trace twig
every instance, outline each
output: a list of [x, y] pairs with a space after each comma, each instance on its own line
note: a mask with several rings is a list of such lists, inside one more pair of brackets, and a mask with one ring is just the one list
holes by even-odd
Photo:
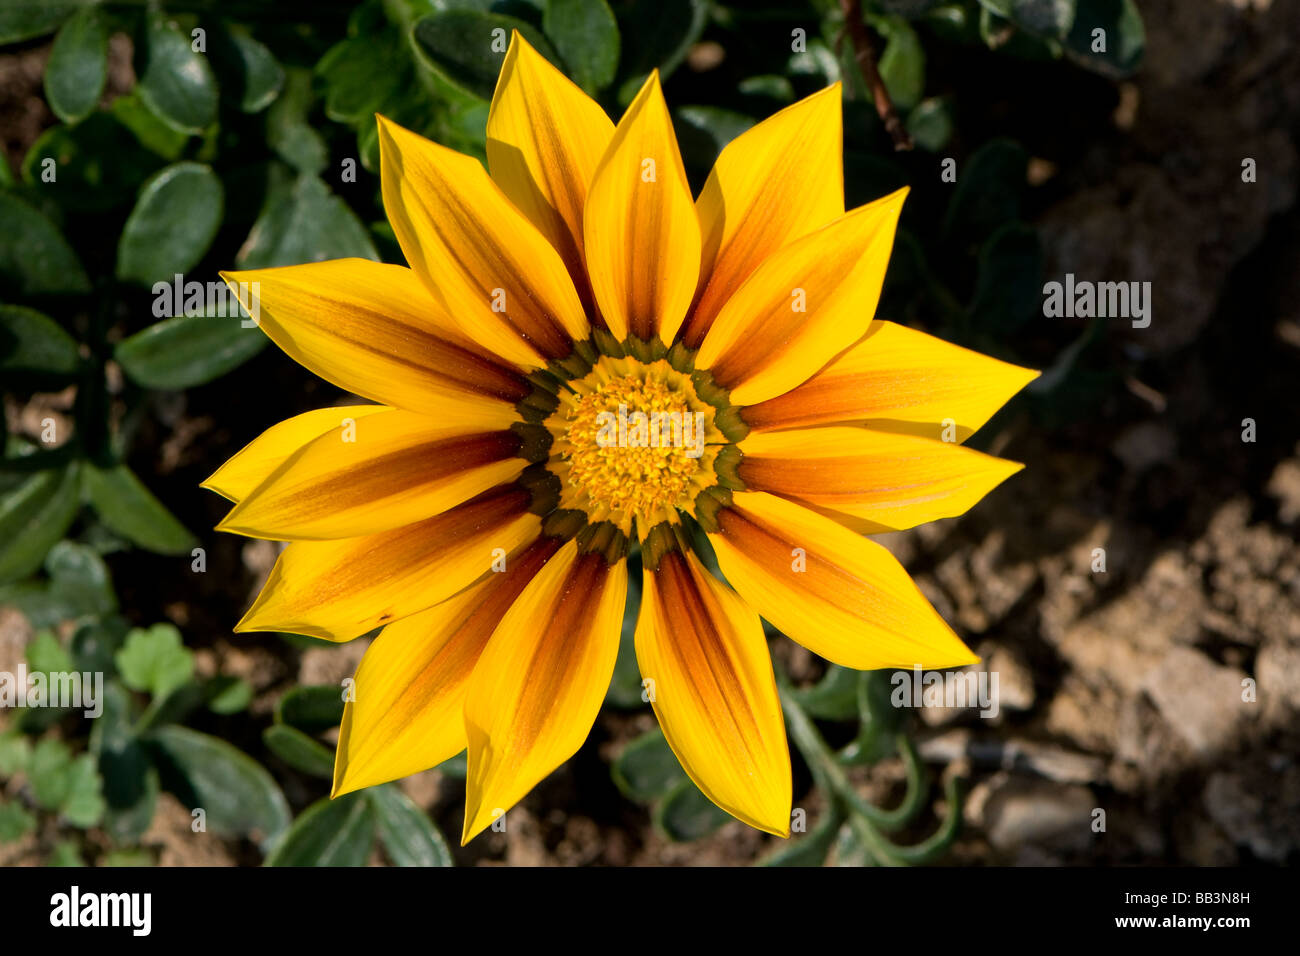
[[904, 151], [913, 149], [913, 142], [894, 106], [878, 69], [870, 37], [864, 22], [860, 0], [840, 0], [845, 20], [845, 26], [854, 48], [854, 57], [872, 94], [877, 112], [892, 140], [897, 151]]

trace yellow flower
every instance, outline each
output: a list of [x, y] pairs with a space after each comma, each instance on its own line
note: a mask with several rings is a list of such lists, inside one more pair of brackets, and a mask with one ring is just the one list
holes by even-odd
[[[952, 442], [966, 438], [1036, 374], [873, 317], [905, 191], [844, 212], [840, 90], [834, 86], [780, 112], [730, 143], [693, 201], [657, 76], [652, 73], [618, 125], [516, 34], [504, 63], [487, 123], [489, 169], [379, 117], [383, 203], [410, 268], [351, 259], [225, 275], [274, 341], [298, 363], [378, 405], [314, 410], [272, 427], [218, 470], [205, 485], [237, 503], [219, 529], [288, 543], [262, 592], [236, 629], [287, 631], [343, 642], [384, 626], [363, 658], [341, 728], [332, 793], [337, 795], [425, 770], [469, 748], [464, 841], [472, 838], [581, 747], [611, 680], [625, 607], [628, 550], [639, 544], [645, 575], [634, 644], [648, 696], [681, 766], [712, 801], [754, 828], [789, 834], [792, 766], [761, 616], [811, 651], [848, 668], [964, 666], [976, 659], [935, 612], [888, 550], [862, 536], [960, 514], [1020, 467]], [[711, 574], [686, 542], [694, 522], [707, 532], [726, 584]]]

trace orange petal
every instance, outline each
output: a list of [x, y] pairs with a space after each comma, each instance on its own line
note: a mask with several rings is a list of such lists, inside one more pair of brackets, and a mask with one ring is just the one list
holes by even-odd
[[670, 549], [654, 570], [645, 569], [643, 598], [635, 638], [638, 663], [668, 743], [691, 779], [719, 807], [751, 826], [783, 837], [790, 834], [791, 766], [783, 720], [767, 644], [758, 615], [728, 587], [706, 572], [695, 556]]
[[569, 541], [533, 579], [497, 627], [472, 676], [464, 711], [468, 748], [465, 821], [462, 843], [467, 842], [507, 811], [534, 786], [577, 751], [587, 737], [609, 685], [617, 652], [627, 590], [627, 570], [623, 560], [611, 567], [600, 554], [579, 554], [576, 541]]
[[696, 203], [702, 234], [701, 268], [696, 300], [682, 332], [683, 342], [697, 349], [720, 309], [759, 265], [780, 248], [844, 215], [841, 86], [837, 83], [786, 108], [737, 137], [721, 152]]
[[586, 316], [561, 257], [534, 225], [517, 210], [476, 159], [434, 143], [379, 116], [382, 191], [386, 211], [409, 265], [462, 330], [496, 354], [529, 368], [569, 355], [573, 342], [587, 337], [589, 331]]
[[746, 406], [780, 395], [805, 381], [865, 333], [876, 308], [890, 255], [896, 225], [906, 189], [849, 212], [828, 225], [780, 249], [759, 266], [724, 305], [710, 327], [697, 356], [697, 368], [708, 369], [719, 384], [731, 390], [732, 403]]
[[800, 505], [766, 493], [735, 493], [733, 504], [716, 511], [717, 530], [711, 537], [722, 573], [747, 603], [788, 636], [831, 662], [858, 669], [964, 666], [977, 660], [927, 602], [903, 568], [885, 548]]
[[[839, 422], [863, 421], [892, 430], [904, 430], [936, 439], [952, 437], [961, 442], [986, 422], [1004, 403], [1040, 373], [1006, 363], [888, 321], [875, 321], [864, 338], [802, 384], [787, 393], [743, 409], [742, 416], [756, 430]], [[952, 435], [944, 435], [945, 423], [951, 423]]]
[[748, 490], [769, 492], [871, 522], [883, 530], [902, 530], [926, 522], [963, 514], [1001, 482], [1024, 466], [984, 454], [961, 445], [912, 436], [873, 431], [864, 427], [827, 427], [758, 432], [749, 436], [739, 446], [744, 456], [738, 467], [738, 475]]
[[645, 340], [658, 335], [665, 343], [672, 341], [691, 302], [699, 273], [700, 255], [699, 225], [669, 114], [661, 91], [657, 72], [653, 71], [621, 120], [592, 181], [584, 213], [586, 261], [596, 301], [612, 333], [621, 340], [630, 334]]
[[424, 771], [463, 751], [467, 745], [462, 710], [471, 674], [496, 625], [519, 594], [561, 543], [555, 538], [540, 538], [509, 562], [503, 571], [432, 608], [387, 626], [366, 651], [355, 677], [355, 700], [348, 702], [337, 748], [332, 797]]

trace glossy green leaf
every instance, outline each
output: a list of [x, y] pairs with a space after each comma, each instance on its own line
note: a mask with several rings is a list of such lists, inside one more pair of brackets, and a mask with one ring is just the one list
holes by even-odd
[[398, 867], [446, 867], [454, 865], [451, 851], [443, 835], [424, 812], [395, 784], [385, 784], [365, 791], [373, 807], [379, 840], [390, 862]]
[[46, 600], [60, 609], [62, 620], [113, 613], [117, 608], [117, 601], [107, 567], [98, 553], [88, 546], [77, 542], [64, 540], [55, 544], [45, 557], [44, 566], [49, 579], [46, 589]]
[[586, 91], [593, 93], [609, 85], [615, 77], [620, 53], [620, 39], [617, 22], [605, 0], [547, 0], [544, 10], [543, 29], [568, 67], [571, 78]]
[[387, 100], [400, 93], [403, 80], [401, 65], [408, 55], [402, 35], [398, 30], [389, 28], [365, 35], [346, 39], [330, 48], [317, 64], [315, 70], [324, 87], [326, 115], [331, 119], [348, 124], [374, 124], [374, 115]]
[[284, 89], [267, 114], [267, 144], [286, 162], [302, 173], [320, 174], [329, 162], [328, 149], [322, 137], [309, 122], [307, 115], [312, 103], [311, 74], [304, 70], [294, 70], [288, 74]]
[[108, 29], [105, 22], [97, 9], [89, 6], [64, 23], [54, 41], [44, 75], [46, 99], [54, 113], [66, 122], [74, 123], [88, 116], [95, 108], [105, 85], [107, 70]]
[[183, 162], [166, 167], [145, 183], [123, 229], [118, 245], [116, 273], [119, 279], [151, 286], [156, 282], [167, 282], [196, 265], [212, 243], [222, 219], [224, 192], [220, 181], [210, 168], [199, 163]]
[[485, 99], [492, 97], [512, 31], [517, 30], [540, 53], [553, 63], [560, 64], [560, 59], [544, 36], [529, 23], [509, 16], [472, 10], [450, 10], [424, 17], [415, 24], [413, 35], [417, 48], [432, 67], [448, 80], [465, 90]]
[[704, 0], [611, 0], [611, 8], [616, 16], [622, 36], [634, 39], [623, 48], [619, 69], [620, 83], [618, 91], [619, 102], [625, 105], [630, 102], [651, 70], [658, 69], [664, 78], [668, 77], [685, 58], [690, 48], [700, 37], [708, 20], [709, 3]]
[[88, 4], [88, 0], [41, 0], [37, 2], [30, 0], [5, 0], [0, 6], [0, 44], [9, 44], [54, 32], [64, 21]]
[[254, 269], [349, 257], [357, 257], [378, 260], [378, 254], [364, 226], [348, 206], [319, 179], [311, 176], [301, 176], [293, 184], [275, 189], [236, 258], [240, 269]]
[[268, 749], [290, 766], [299, 771], [313, 776], [329, 779], [333, 776], [333, 754], [322, 744], [295, 728], [286, 724], [277, 723], [263, 730], [263, 741]]
[[147, 742], [157, 753], [164, 784], [173, 789], [189, 807], [204, 809], [208, 830], [221, 836], [251, 836], [265, 849], [290, 825], [290, 812], [283, 793], [268, 772], [254, 760], [224, 741], [183, 727], [169, 726], [152, 731]]
[[109, 468], [87, 465], [84, 471], [84, 488], [88, 499], [105, 525], [137, 545], [153, 552], [170, 555], [187, 554], [200, 543], [141, 482], [125, 464]]
[[306, 866], [353, 867], [364, 866], [375, 843], [375, 817], [373, 805], [364, 792], [349, 793], [335, 800], [323, 799], [309, 806], [294, 822], [292, 827], [265, 861], [265, 866]]
[[1076, 0], [979, 0], [981, 6], [993, 13], [1012, 22], [1018, 27], [1038, 37], [1049, 39], [1061, 39], [1068, 33], [1075, 18]]
[[307, 734], [315, 734], [339, 725], [343, 714], [343, 689], [335, 685], [309, 685], [294, 687], [285, 693], [276, 704], [275, 721], [295, 727]]
[[657, 728], [641, 735], [626, 745], [611, 765], [611, 776], [621, 792], [630, 798], [639, 802], [648, 803], [666, 795], [687, 778], [661, 731]]
[[5, 584], [25, 577], [38, 569], [52, 546], [62, 538], [76, 515], [79, 505], [79, 471], [76, 464], [57, 469], [48, 469], [34, 473], [0, 499], [0, 584]]
[[222, 316], [217, 313], [234, 308], [233, 301], [230, 306], [205, 309], [203, 314], [178, 316], [161, 321], [127, 338], [116, 346], [113, 354], [129, 378], [146, 388], [180, 390], [208, 383], [224, 375], [262, 351], [270, 340], [257, 327], [244, 328], [245, 319], [239, 316]]
[[[161, 120], [141, 99], [136, 90], [114, 99], [110, 107], [111, 115], [121, 127], [129, 131], [138, 146], [157, 156], [170, 161], [179, 159], [189, 141], [189, 135], [176, 130]], [[133, 195], [145, 177], [141, 176], [140, 181], [130, 190]]]
[[226, 24], [215, 34], [213, 52], [214, 61], [224, 94], [237, 98], [240, 109], [246, 113], [257, 113], [271, 105], [283, 88], [285, 81], [285, 72], [270, 49], [251, 35], [244, 26]]
[[206, 56], [193, 50], [191, 38], [168, 20], [165, 14], [156, 11], [148, 16], [144, 31], [143, 68], [137, 68], [140, 77], [138, 92], [143, 102], [166, 123], [178, 131], [190, 134], [200, 134], [216, 117], [218, 95], [216, 81]]
[[124, 646], [114, 657], [117, 669], [124, 683], [135, 690], [149, 693], [156, 698], [162, 698], [189, 681], [194, 672], [194, 656], [184, 645], [180, 632], [175, 626], [167, 623], [159, 623], [147, 629], [136, 628], [128, 634]]
[[[159, 157], [142, 146], [136, 135], [120, 118], [126, 107], [120, 106], [131, 97], [118, 97], [109, 113], [95, 112], [75, 126], [57, 125], [43, 132], [24, 157], [22, 171], [23, 181], [59, 203], [61, 208], [76, 212], [99, 213], [129, 205], [147, 177], [160, 167]], [[151, 117], [143, 107], [138, 107], [139, 112]]]
[[76, 341], [54, 320], [35, 310], [19, 306], [0, 305], [0, 375], [46, 379], [72, 375], [80, 369], [81, 361]]
[[0, 220], [5, 226], [0, 232], [0, 296], [22, 298], [45, 295], [82, 294], [90, 291], [90, 282], [77, 257], [59, 230], [45, 215], [12, 194], [0, 193]]

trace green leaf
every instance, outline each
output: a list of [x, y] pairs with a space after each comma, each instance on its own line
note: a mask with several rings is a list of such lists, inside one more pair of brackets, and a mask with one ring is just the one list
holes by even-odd
[[1064, 46], [1067, 56], [1086, 67], [1113, 78], [1123, 78], [1134, 72], [1140, 64], [1145, 51], [1145, 27], [1135, 0], [1079, 0], [1072, 28], [1065, 40]]
[[88, 546], [67, 540], [55, 544], [45, 558], [44, 567], [50, 579], [47, 588], [47, 600], [58, 607], [62, 615], [61, 620], [100, 615], [111, 613], [117, 609], [117, 601], [107, 567], [98, 553]]
[[[239, 315], [225, 317], [219, 313], [235, 309], [224, 305], [206, 307], [201, 314], [181, 315], [158, 322], [124, 340], [115, 347], [114, 356], [130, 379], [148, 389], [180, 390], [208, 383], [224, 375], [262, 351], [270, 341], [265, 334]], [[252, 327], [244, 328], [245, 320]]]
[[387, 100], [400, 94], [404, 71], [398, 66], [410, 57], [402, 35], [396, 28], [390, 28], [344, 40], [329, 49], [316, 65], [315, 72], [324, 85], [326, 116], [341, 123], [374, 125], [374, 115]]
[[878, 69], [893, 102], [901, 110], [908, 110], [919, 102], [924, 92], [925, 80], [925, 55], [917, 33], [901, 18], [887, 18], [880, 21], [880, 28], [888, 39], [878, 64]]
[[192, 50], [190, 38], [167, 20], [164, 14], [156, 12], [149, 15], [146, 23], [143, 50], [143, 68], [137, 71], [140, 77], [138, 92], [143, 102], [162, 120], [177, 131], [190, 134], [201, 134], [216, 118], [218, 94], [215, 78], [205, 55]]
[[37, 633], [25, 650], [25, 659], [31, 671], [45, 674], [70, 672], [72, 668], [71, 657], [51, 631], [46, 630]]
[[512, 31], [516, 30], [542, 55], [555, 64], [560, 65], [560, 59], [544, 36], [529, 23], [509, 16], [471, 10], [449, 10], [422, 18], [414, 25], [413, 36], [417, 48], [432, 68], [452, 83], [477, 96], [491, 99]]
[[73, 375], [80, 369], [81, 363], [77, 343], [58, 323], [38, 311], [20, 306], [0, 305], [0, 372], [8, 376], [29, 377], [41, 380]]
[[124, 647], [117, 653], [115, 660], [119, 674], [126, 685], [135, 690], [149, 693], [156, 698], [165, 698], [173, 691], [189, 681], [194, 671], [194, 655], [184, 646], [180, 632], [173, 624], [159, 623], [147, 629], [134, 629], [128, 634]]
[[320, 135], [308, 121], [307, 116], [312, 103], [311, 74], [303, 69], [289, 72], [284, 90], [267, 114], [267, 144], [286, 162], [300, 172], [315, 175], [323, 171], [329, 162], [328, 148]]
[[284, 795], [266, 770], [239, 750], [219, 739], [180, 726], [167, 726], [154, 731], [146, 738], [151, 748], [157, 750], [164, 783], [174, 788], [178, 796], [191, 807], [204, 809], [208, 828], [221, 836], [252, 836], [265, 850], [289, 826], [290, 814]]
[[0, 6], [0, 44], [8, 44], [45, 35], [54, 31], [69, 17], [88, 4], [88, 0], [11, 0], [5, 0]]
[[605, 0], [546, 0], [543, 19], [543, 29], [569, 68], [570, 75], [578, 85], [590, 93], [603, 89], [613, 81], [617, 70], [620, 48], [620, 38], [616, 19]]
[[11, 777], [21, 772], [25, 772], [30, 763], [32, 752], [31, 744], [27, 737], [18, 731], [8, 731], [0, 735], [0, 777]]
[[223, 89], [237, 98], [241, 110], [246, 113], [257, 113], [272, 104], [284, 86], [285, 72], [270, 49], [250, 35], [244, 27], [233, 24], [223, 24], [214, 37], [214, 62]]
[[655, 825], [671, 840], [678, 842], [688, 842], [708, 836], [732, 818], [708, 799], [690, 780], [686, 779], [671, 791], [664, 800], [655, 807], [653, 818]]
[[364, 866], [369, 856], [375, 840], [375, 817], [373, 805], [365, 793], [351, 793], [334, 800], [323, 799], [311, 805], [295, 820], [292, 827], [265, 861], [265, 866]]
[[687, 777], [661, 731], [657, 728], [641, 735], [629, 743], [611, 763], [611, 776], [621, 792], [635, 801], [648, 803], [667, 795]]
[[110, 616], [83, 623], [75, 632], [69, 644], [74, 663], [74, 669], [85, 672], [104, 672], [111, 677], [115, 670], [114, 654], [122, 645], [130, 628], [125, 619], [118, 616]]
[[67, 123], [74, 123], [88, 116], [95, 108], [103, 91], [107, 74], [108, 29], [98, 10], [88, 6], [63, 24], [54, 41], [44, 75], [44, 84], [47, 101], [55, 114]]
[[56, 226], [42, 213], [11, 194], [0, 192], [0, 220], [5, 226], [0, 232], [0, 296], [28, 297], [46, 295], [82, 294], [91, 291], [90, 282], [77, 257]]
[[341, 688], [335, 685], [309, 685], [295, 687], [286, 692], [276, 704], [275, 717], [277, 722], [292, 726], [310, 735], [338, 726], [342, 718], [344, 707]]
[[796, 836], [790, 840], [781, 842], [775, 850], [760, 859], [756, 865], [768, 867], [818, 867], [822, 866], [835, 840], [839, 825], [838, 816], [823, 810], [823, 817], [816, 827], [804, 836]]
[[944, 233], [951, 238], [965, 242], [982, 240], [1002, 224], [1019, 217], [1021, 194], [1025, 184], [1028, 156], [1023, 147], [1011, 140], [999, 139], [988, 142], [973, 154], [970, 159], [958, 167], [956, 188], [944, 220]]
[[365, 791], [373, 807], [379, 839], [390, 862], [398, 867], [448, 867], [454, 865], [450, 849], [442, 834], [425, 813], [395, 785], [385, 784]]
[[[189, 140], [188, 134], [179, 132], [161, 120], [141, 99], [136, 90], [113, 100], [110, 108], [112, 116], [121, 127], [129, 131], [135, 143], [151, 153], [170, 161], [178, 160]], [[134, 194], [143, 180], [142, 175], [140, 179], [129, 191]]]
[[293, 727], [286, 724], [275, 724], [263, 730], [263, 741], [267, 747], [288, 765], [301, 772], [326, 779], [333, 778], [333, 754], [319, 742]]
[[73, 825], [85, 828], [95, 826], [103, 816], [105, 807], [101, 790], [101, 784], [93, 755], [86, 753], [73, 757], [68, 747], [60, 741], [48, 738], [38, 743], [33, 753], [28, 773], [31, 782], [33, 798], [43, 808], [54, 811]]
[[0, 844], [17, 841], [28, 834], [34, 832], [36, 825], [36, 818], [19, 804], [10, 802], [0, 802]]
[[1022, 222], [1011, 222], [998, 229], [981, 248], [976, 289], [969, 310], [972, 326], [980, 331], [1000, 337], [1016, 331], [1040, 310], [1042, 302], [1041, 286], [1044, 263], [1042, 247], [1036, 229]]
[[46, 861], [46, 865], [50, 867], [83, 867], [87, 865], [81, 854], [80, 848], [77, 842], [72, 840], [63, 840], [58, 843]]
[[930, 98], [918, 103], [907, 116], [906, 125], [907, 130], [918, 147], [929, 152], [940, 152], [949, 142], [953, 132], [953, 121], [949, 104], [942, 98]]
[[33, 474], [0, 501], [0, 584], [5, 584], [25, 577], [38, 569], [52, 546], [62, 538], [73, 520], [79, 507], [79, 468], [75, 463], [60, 469], [47, 469]]
[[249, 269], [321, 261], [334, 258], [357, 257], [378, 260], [378, 254], [365, 227], [347, 205], [330, 191], [326, 184], [316, 177], [303, 175], [291, 185], [274, 190], [237, 257], [238, 268]]
[[123, 229], [118, 245], [116, 272], [119, 279], [151, 286], [156, 282], [166, 282], [196, 265], [210, 246], [220, 225], [223, 211], [223, 189], [220, 181], [210, 168], [199, 163], [182, 162], [166, 167], [145, 183]]
[[[24, 182], [54, 199], [65, 209], [78, 212], [100, 213], [129, 204], [146, 178], [160, 166], [159, 158], [142, 146], [136, 134], [122, 118], [130, 97], [120, 97], [113, 102], [111, 113], [95, 112], [75, 126], [57, 125], [45, 131], [28, 150], [21, 167]], [[141, 106], [137, 110], [151, 117]]]
[[794, 690], [792, 695], [798, 704], [813, 717], [826, 720], [845, 721], [854, 718], [858, 711], [858, 672], [839, 665], [831, 664], [819, 682], [811, 687]]
[[992, 13], [1016, 24], [1019, 28], [1040, 38], [1060, 40], [1069, 32], [1075, 16], [1076, 0], [979, 0], [980, 5]]
[[141, 482], [125, 464], [105, 469], [88, 464], [85, 469], [84, 488], [89, 501], [106, 526], [139, 546], [159, 554], [178, 555], [190, 553], [200, 543]]
[[708, 21], [709, 3], [704, 0], [612, 0], [611, 5], [623, 36], [636, 39], [623, 49], [619, 68], [620, 80], [618, 99], [623, 105], [630, 102], [651, 70], [657, 68], [666, 79], [684, 59], [691, 46], [698, 40]]
[[246, 710], [252, 700], [253, 694], [252, 684], [243, 679], [230, 676], [219, 676], [211, 679], [203, 686], [208, 708], [213, 712], [224, 715], [234, 714]]

